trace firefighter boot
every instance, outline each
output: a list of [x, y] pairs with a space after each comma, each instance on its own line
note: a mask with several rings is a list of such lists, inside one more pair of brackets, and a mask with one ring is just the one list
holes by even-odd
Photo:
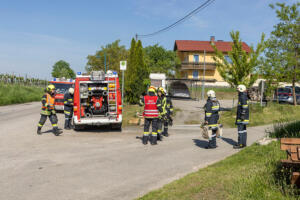
[[148, 144], [149, 136], [144, 135], [142, 139], [143, 144], [146, 145]]
[[42, 134], [41, 129], [43, 128], [39, 127], [38, 126], [37, 133], [39, 135], [41, 135]]
[[69, 125], [69, 129], [73, 129], [74, 127], [72, 124], [72, 120], [70, 118], [68, 124]]
[[163, 137], [161, 133], [158, 133], [157, 136], [157, 140], [162, 141], [163, 139]]
[[65, 121], [64, 129], [69, 130], [70, 128], [69, 124], [69, 120], [67, 118]]
[[152, 136], [151, 139], [151, 145], [157, 145], [157, 136]]
[[163, 135], [166, 137], [170, 136], [169, 135], [168, 132], [168, 128], [164, 127]]
[[54, 132], [55, 136], [58, 136], [63, 132], [57, 128], [59, 127], [54, 127], [53, 130], [53, 134]]

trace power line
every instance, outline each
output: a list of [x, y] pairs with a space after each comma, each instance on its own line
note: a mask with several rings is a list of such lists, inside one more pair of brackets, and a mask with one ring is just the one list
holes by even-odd
[[202, 10], [207, 7], [215, 1], [216, 0], [208, 0], [201, 5], [189, 13], [185, 16], [174, 23], [164, 28], [149, 34], [142, 34], [140, 35], [136, 34], [136, 38], [139, 37], [145, 38], [146, 37], [150, 37], [161, 33], [167, 31], [172, 28], [173, 28], [181, 23], [185, 21]]

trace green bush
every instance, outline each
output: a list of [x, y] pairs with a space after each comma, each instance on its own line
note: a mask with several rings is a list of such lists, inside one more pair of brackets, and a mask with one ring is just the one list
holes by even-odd
[[6, 84], [2, 84], [1, 82], [0, 87], [0, 106], [5, 105], [13, 104], [30, 102], [35, 101], [40, 101], [43, 94], [43, 88], [38, 87], [34, 86], [26, 86], [15, 84], [16, 85]]
[[279, 122], [274, 125], [274, 130], [271, 132], [269, 132], [269, 136], [273, 138], [286, 138], [284, 137], [293, 138], [299, 138], [300, 136], [300, 121], [294, 121], [289, 123], [282, 121], [283, 122]]

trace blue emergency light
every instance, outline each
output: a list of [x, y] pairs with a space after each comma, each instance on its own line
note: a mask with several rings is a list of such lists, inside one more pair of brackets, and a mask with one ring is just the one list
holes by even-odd
[[115, 71], [113, 71], [113, 74], [116, 75], [118, 73]]
[[81, 75], [81, 72], [77, 72], [77, 75]]
[[69, 79], [70, 82], [72, 82], [72, 79]]
[[53, 81], [56, 81], [56, 78], [54, 78]]

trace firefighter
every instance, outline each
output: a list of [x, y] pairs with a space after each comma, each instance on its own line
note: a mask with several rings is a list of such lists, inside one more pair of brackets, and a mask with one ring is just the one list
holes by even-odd
[[[158, 100], [158, 98], [155, 93], [156, 92], [155, 87], [151, 86], [148, 89], [147, 93], [146, 95], [141, 97], [140, 101], [140, 105], [143, 106], [144, 106], [144, 112], [143, 114], [145, 119], [144, 126], [144, 132], [142, 140], [144, 145], [146, 145], [148, 143], [148, 139], [152, 145], [156, 145], [157, 143], [157, 126], [159, 114], [159, 112], [157, 108]], [[149, 136], [149, 131], [151, 123], [152, 123], [152, 133], [150, 139]]]
[[205, 111], [205, 125], [209, 126], [208, 127], [208, 136], [209, 140], [208, 145], [206, 148], [208, 149], [212, 149], [217, 147], [216, 142], [216, 134], [218, 130], [219, 127], [218, 124], [219, 117], [220, 105], [217, 99], [216, 98], [215, 92], [213, 90], [209, 90], [207, 93], [208, 98], [206, 103], [204, 107]]
[[[172, 102], [170, 98], [166, 97], [166, 94], [163, 88], [159, 86], [158, 91], [158, 109], [160, 114], [158, 122], [158, 138], [162, 137], [162, 135], [168, 137], [168, 129], [169, 121], [171, 118], [172, 113], [173, 115], [173, 107]], [[164, 125], [164, 130], [162, 133], [162, 125]]]
[[158, 140], [162, 141], [163, 136], [162, 135], [162, 124], [165, 123], [166, 119], [167, 112], [166, 107], [166, 99], [164, 89], [161, 87], [160, 86], [157, 90], [158, 100], [157, 106], [159, 113], [158, 123], [157, 138]]
[[246, 90], [246, 86], [244, 85], [238, 85], [237, 89], [238, 93], [238, 104], [237, 109], [236, 124], [238, 128], [238, 141], [237, 145], [234, 145], [233, 148], [237, 149], [246, 147], [247, 145], [247, 134], [246, 125], [249, 124], [249, 113], [248, 96]]
[[73, 115], [73, 100], [74, 88], [69, 88], [68, 93], [67, 92], [64, 96], [64, 109], [65, 119], [65, 123], [64, 128], [68, 130], [72, 129], [71, 123]]
[[41, 117], [38, 125], [37, 134], [41, 135], [41, 130], [48, 116], [53, 128], [53, 133], [57, 136], [61, 134], [63, 132], [58, 129], [58, 124], [57, 126], [58, 121], [54, 107], [55, 101], [55, 97], [54, 99], [55, 93], [55, 86], [53, 85], [48, 85], [46, 89], [45, 90], [46, 92], [42, 98], [42, 104]]

